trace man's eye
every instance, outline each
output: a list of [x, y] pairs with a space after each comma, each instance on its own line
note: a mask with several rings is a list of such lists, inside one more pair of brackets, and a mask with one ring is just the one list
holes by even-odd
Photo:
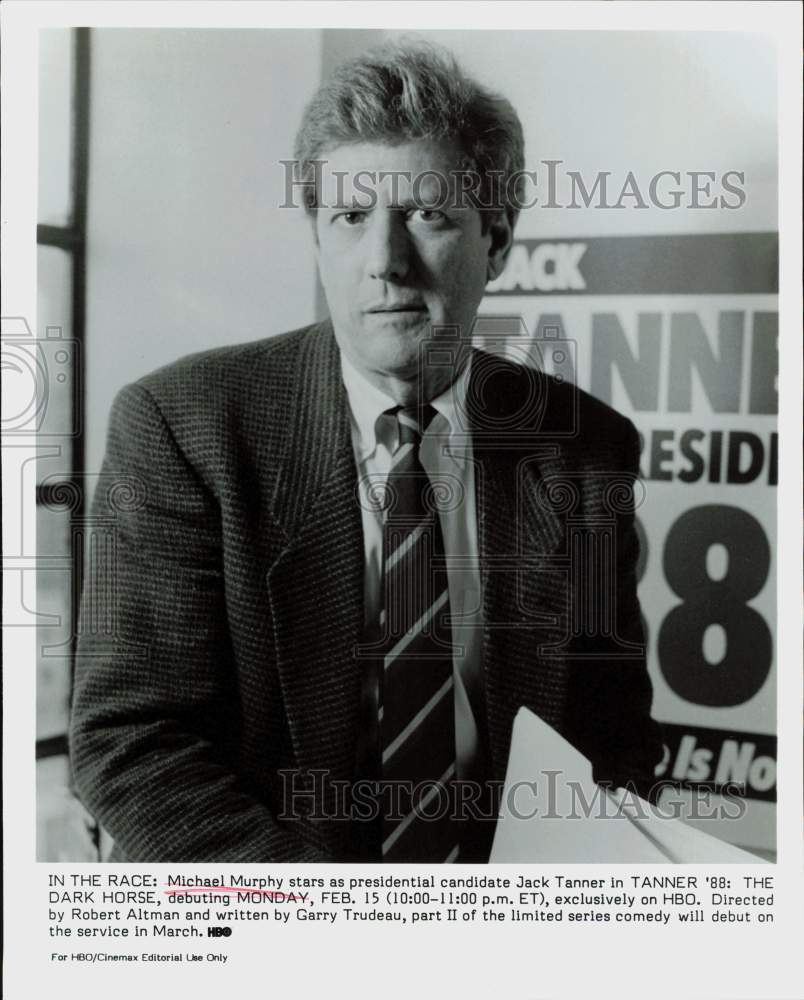
[[433, 209], [420, 208], [412, 210], [408, 217], [413, 221], [430, 224], [439, 223], [445, 219], [445, 215], [441, 210]]
[[346, 225], [353, 227], [362, 223], [365, 219], [366, 213], [361, 211], [348, 211], [340, 214], [336, 219]]

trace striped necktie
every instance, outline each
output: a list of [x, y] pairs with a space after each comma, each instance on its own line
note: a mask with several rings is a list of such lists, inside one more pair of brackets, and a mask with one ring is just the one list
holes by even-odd
[[[454, 862], [458, 854], [457, 826], [451, 818], [453, 807], [451, 787], [455, 777], [455, 739], [452, 649], [446, 565], [439, 515], [434, 501], [437, 491], [420, 463], [419, 450], [422, 434], [436, 412], [431, 406], [392, 409], [398, 424], [398, 444], [387, 479], [386, 514], [383, 542], [383, 608], [380, 621], [384, 642], [381, 699], [379, 713], [383, 784], [387, 792], [382, 834], [382, 854], [385, 862]], [[397, 794], [388, 798], [389, 787]]]

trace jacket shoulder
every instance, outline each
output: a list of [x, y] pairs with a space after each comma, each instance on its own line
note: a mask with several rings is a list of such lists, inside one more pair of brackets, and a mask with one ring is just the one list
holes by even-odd
[[112, 410], [111, 427], [118, 428], [117, 437], [124, 433], [142, 437], [169, 436], [178, 450], [211, 483], [235, 462], [261, 454], [267, 462], [281, 455], [288, 444], [289, 417], [298, 410], [300, 391], [316, 358], [328, 358], [330, 335], [324, 324], [316, 324], [266, 339], [204, 351], [183, 357], [122, 388]]
[[555, 436], [587, 442], [619, 442], [636, 436], [634, 425], [628, 418], [609, 405], [572, 383], [555, 377], [544, 372], [495, 355], [477, 350], [474, 363], [478, 374], [476, 383], [483, 398], [477, 401], [484, 411], [501, 421], [518, 415], [518, 431], [532, 431], [538, 435]]
[[244, 343], [214, 348], [184, 356], [147, 374], [134, 383], [147, 391], [159, 402], [194, 390], [218, 393], [231, 387], [241, 393], [250, 383], [257, 382], [265, 392], [269, 383], [291, 377], [299, 357], [308, 341], [320, 334], [321, 324], [315, 324], [272, 337]]

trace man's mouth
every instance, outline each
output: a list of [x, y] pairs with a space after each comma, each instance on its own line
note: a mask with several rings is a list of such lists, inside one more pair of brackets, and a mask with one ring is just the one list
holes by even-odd
[[363, 311], [370, 314], [418, 313], [426, 312], [426, 307], [421, 303], [398, 303], [394, 304], [386, 304], [369, 307]]

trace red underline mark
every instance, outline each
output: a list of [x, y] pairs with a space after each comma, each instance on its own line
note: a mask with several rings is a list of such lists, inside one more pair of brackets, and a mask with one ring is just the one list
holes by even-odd
[[301, 902], [300, 898], [294, 894], [277, 890], [242, 887], [214, 886], [173, 886], [162, 890], [166, 894], [172, 893], [215, 892], [258, 893], [266, 896], [273, 901]]

